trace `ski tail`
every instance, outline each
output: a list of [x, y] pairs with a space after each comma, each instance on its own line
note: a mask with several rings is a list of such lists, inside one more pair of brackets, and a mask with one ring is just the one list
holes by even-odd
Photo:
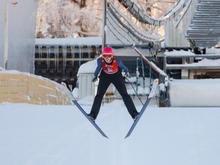
[[137, 124], [143, 114], [151, 100], [151, 98], [155, 96], [156, 92], [156, 89], [158, 85], [158, 79], [155, 79], [153, 85], [153, 86], [149, 95], [142, 108], [137, 118], [137, 120], [136, 118], [129, 130], [126, 136], [124, 137], [126, 138], [130, 136]]
[[87, 114], [85, 111], [80, 105], [77, 101], [73, 96], [71, 92], [69, 90], [64, 82], [60, 83], [63, 85], [66, 92], [72, 101], [83, 114], [90, 122], [99, 132], [103, 137], [108, 138], [107, 136], [100, 128]]
[[125, 135], [125, 139], [130, 136], [137, 124], [144, 112], [144, 111], [148, 105], [151, 99], [152, 98], [148, 98], [144, 104], [142, 109], [139, 114], [137, 118], [132, 125], [129, 130], [126, 136]]
[[158, 67], [152, 62], [147, 59], [135, 46], [134, 43], [132, 47], [136, 53], [149, 65], [150, 65], [152, 69], [154, 69], [157, 73], [166, 77], [168, 75]]

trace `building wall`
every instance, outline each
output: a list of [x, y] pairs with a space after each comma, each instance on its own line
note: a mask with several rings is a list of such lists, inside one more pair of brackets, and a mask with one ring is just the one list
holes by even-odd
[[[7, 56], [7, 65], [6, 70], [16, 70], [24, 72], [34, 73], [34, 48], [35, 44], [34, 43], [35, 37], [36, 19], [38, 0], [15, 0], [17, 1], [5, 0], [0, 0], [1, 4], [0, 11], [0, 22], [1, 26], [0, 33], [0, 42], [1, 40], [0, 47], [0, 55], [1, 59], [0, 66], [4, 68], [4, 53], [7, 49], [8, 52]], [[5, 43], [5, 37], [8, 37], [8, 42]], [[4, 46], [2, 46], [6, 44], [8, 45], [8, 49]], [[8, 1], [8, 7], [4, 4]], [[8, 23], [3, 21], [7, 18]], [[8, 26], [8, 28], [4, 28]]]

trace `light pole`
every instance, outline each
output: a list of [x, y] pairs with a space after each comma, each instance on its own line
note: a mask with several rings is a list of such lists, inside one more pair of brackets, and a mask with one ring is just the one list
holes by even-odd
[[106, 45], [106, 29], [107, 31], [106, 22], [106, 16], [107, 4], [107, 0], [104, 0], [103, 5], [103, 25], [102, 40], [102, 50]]
[[4, 22], [5, 26], [4, 41], [4, 69], [7, 69], [8, 53], [8, 0], [6, 0], [5, 3], [5, 17]]

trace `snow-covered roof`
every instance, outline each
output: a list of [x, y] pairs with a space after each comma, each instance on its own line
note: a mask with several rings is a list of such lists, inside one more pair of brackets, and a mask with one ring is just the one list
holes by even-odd
[[40, 38], [35, 39], [35, 45], [102, 45], [102, 37], [84, 37], [80, 38], [59, 38], [53, 39], [45, 38], [41, 39], [43, 38], [38, 39]]

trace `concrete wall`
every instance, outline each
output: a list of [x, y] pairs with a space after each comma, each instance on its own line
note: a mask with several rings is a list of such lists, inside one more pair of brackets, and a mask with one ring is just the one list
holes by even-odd
[[220, 87], [219, 89], [220, 80], [218, 79], [212, 79], [182, 80], [177, 80], [177, 79], [169, 82], [169, 90], [170, 106], [173, 107], [219, 107], [220, 105]]
[[4, 71], [0, 71], [0, 103], [6, 102], [15, 103], [28, 103], [32, 104], [49, 105], [70, 105], [73, 103], [72, 102], [61, 85], [48, 79], [44, 78], [40, 76], [36, 76], [31, 74], [19, 72], [17, 71], [6, 71], [2, 70]]
[[[3, 52], [7, 51], [7, 64], [6, 70], [16, 70], [24, 72], [34, 73], [34, 48], [35, 44], [34, 43], [35, 37], [36, 19], [38, 0], [18, 0], [14, 1], [10, 0], [0, 0], [0, 23], [1, 27], [0, 32], [0, 56], [1, 60], [0, 63], [0, 67], [5, 68], [3, 61], [4, 61], [4, 57]], [[4, 46], [7, 44], [8, 48]], [[7, 8], [6, 2], [8, 4]], [[6, 22], [3, 20], [8, 20]], [[5, 39], [6, 36], [7, 42]]]

